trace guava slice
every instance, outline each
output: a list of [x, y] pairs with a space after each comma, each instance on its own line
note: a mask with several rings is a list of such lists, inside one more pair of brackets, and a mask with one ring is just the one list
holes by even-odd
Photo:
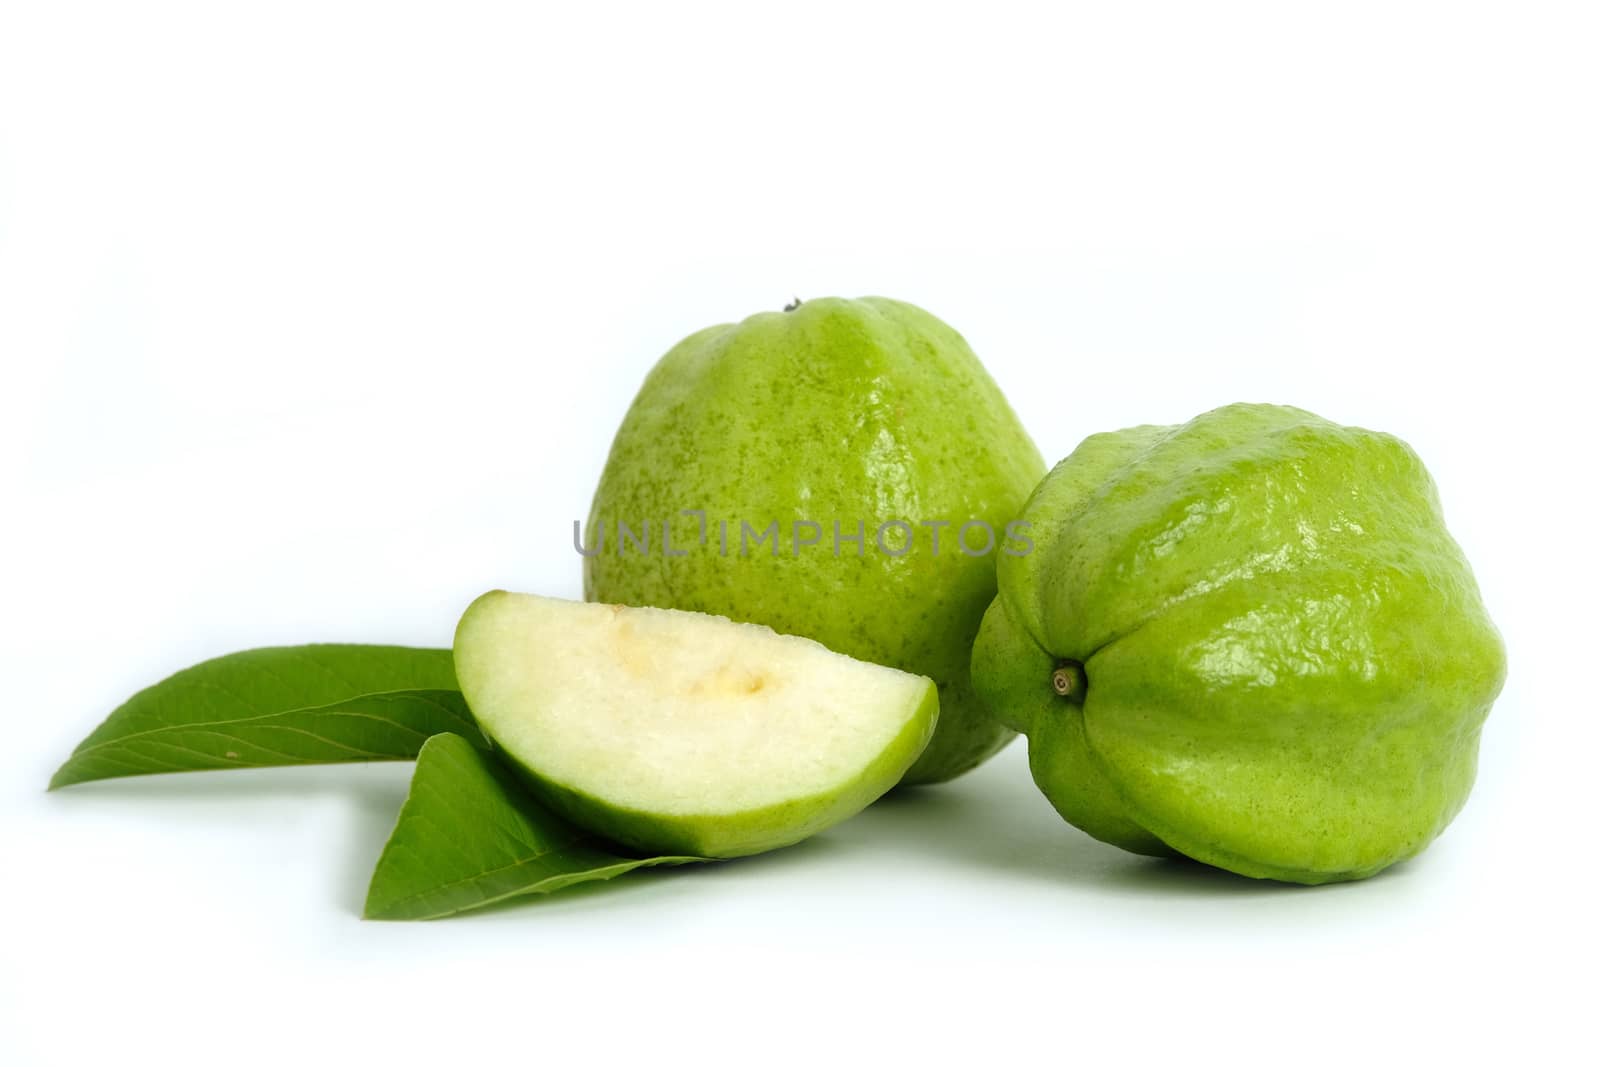
[[850, 817], [895, 785], [927, 745], [937, 723], [938, 694], [930, 679], [840, 655], [809, 639], [695, 612], [589, 603], [495, 590], [470, 605], [457, 628], [453, 652], [460, 686], [483, 731], [524, 775], [537, 797], [575, 823], [638, 850], [725, 858], [793, 844]]

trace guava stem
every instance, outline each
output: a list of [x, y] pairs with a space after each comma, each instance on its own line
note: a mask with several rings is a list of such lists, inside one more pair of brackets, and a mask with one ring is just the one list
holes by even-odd
[[1051, 686], [1055, 693], [1064, 699], [1081, 703], [1087, 687], [1087, 680], [1082, 665], [1074, 661], [1064, 661], [1053, 670], [1051, 677]]
[[795, 296], [790, 303], [786, 304], [783, 309], [786, 312], [791, 312], [800, 307], [803, 302], [798, 296]]

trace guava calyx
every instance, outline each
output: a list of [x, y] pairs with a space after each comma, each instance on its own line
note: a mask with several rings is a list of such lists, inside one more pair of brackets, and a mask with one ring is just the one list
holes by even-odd
[[1050, 681], [1052, 689], [1057, 696], [1075, 705], [1081, 705], [1086, 697], [1088, 680], [1082, 664], [1072, 660], [1063, 660], [1058, 663], [1052, 672]]

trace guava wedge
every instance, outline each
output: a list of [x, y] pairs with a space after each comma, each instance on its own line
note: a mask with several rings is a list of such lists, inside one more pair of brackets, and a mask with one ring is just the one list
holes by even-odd
[[482, 729], [545, 804], [584, 828], [641, 851], [720, 858], [752, 854], [796, 843], [855, 814], [896, 784], [925, 748], [937, 724], [938, 692], [931, 679], [836, 654], [815, 641], [712, 615], [666, 609], [626, 607], [496, 591], [481, 596], [467, 610], [457, 628], [453, 651], [460, 686]]

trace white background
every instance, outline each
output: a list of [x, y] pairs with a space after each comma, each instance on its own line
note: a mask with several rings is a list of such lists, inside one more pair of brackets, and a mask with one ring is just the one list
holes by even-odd
[[[1594, 994], [1595, 388], [1600, 282], [1599, 36], [1591, 4], [954, 5], [197, 3], [12, 3], [0, 8], [0, 443], [5, 743], [0, 748], [0, 1060], [8, 1064], [611, 1060], [1075, 1062], [1159, 1058], [1311, 1061], [1490, 1055], [1578, 1059]], [[1294, 890], [1124, 855], [1065, 826], [1029, 782], [1021, 743], [955, 785], [891, 800], [808, 844], [747, 862], [653, 874], [441, 924], [361, 923], [363, 885], [406, 789], [407, 766], [332, 767], [105, 782], [46, 796], [47, 776], [82, 736], [131, 691], [202, 658], [249, 646], [331, 639], [444, 645], [465, 602], [490, 586], [579, 594], [569, 522], [584, 513], [616, 424], [652, 360], [687, 332], [804, 297], [872, 293], [919, 302], [965, 332], [1052, 461], [1089, 432], [1185, 418], [1234, 399], [1286, 402], [1407, 437], [1428, 461], [1510, 650], [1511, 679], [1486, 729], [1478, 790], [1458, 822], [1424, 857], [1365, 884]]]

